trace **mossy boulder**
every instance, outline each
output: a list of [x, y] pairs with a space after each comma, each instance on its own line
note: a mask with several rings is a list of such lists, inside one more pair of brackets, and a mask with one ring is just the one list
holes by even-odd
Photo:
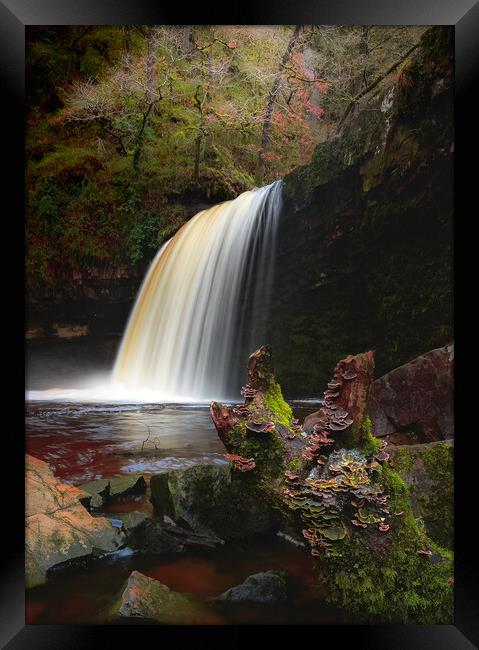
[[165, 555], [184, 553], [193, 549], [210, 550], [224, 544], [224, 540], [209, 532], [197, 532], [191, 529], [188, 525], [182, 526], [174, 522], [154, 517], [156, 518], [147, 518], [142, 521], [129, 532], [127, 539], [128, 545], [140, 553]]
[[151, 500], [157, 517], [167, 516], [180, 525], [185, 526], [198, 533], [213, 534], [224, 540], [243, 538], [277, 531], [279, 524], [279, 517], [272, 505], [268, 503], [251, 476], [240, 476], [230, 463], [223, 464], [199, 464], [154, 475], [150, 478]]
[[454, 529], [454, 445], [453, 440], [416, 445], [389, 446], [389, 452], [394, 462], [394, 467], [409, 489], [412, 507], [414, 514], [429, 536], [438, 544], [449, 549], [453, 549]]
[[276, 571], [266, 571], [249, 576], [243, 583], [229, 589], [218, 597], [213, 600], [216, 601], [270, 603], [287, 601], [287, 582], [285, 573]]
[[190, 624], [208, 624], [220, 622], [217, 617], [204, 602], [190, 594], [180, 593], [171, 590], [164, 584], [137, 571], [133, 571], [130, 575], [121, 596], [112, 608], [112, 614], [126, 618], [139, 618], [158, 623], [175, 625]]
[[130, 535], [140, 526], [146, 521], [150, 519], [146, 513], [138, 511], [134, 511], [126, 513], [119, 513], [114, 515], [114, 519], [115, 519], [121, 522], [123, 530], [124, 530], [127, 536], [127, 540]]

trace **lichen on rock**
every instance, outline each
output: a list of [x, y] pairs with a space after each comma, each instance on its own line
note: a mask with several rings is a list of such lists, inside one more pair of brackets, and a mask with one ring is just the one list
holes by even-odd
[[101, 517], [92, 517], [80, 502], [87, 494], [76, 487], [58, 481], [47, 463], [27, 454], [26, 461], [26, 511], [25, 552], [26, 558], [25, 567], [27, 588], [46, 583], [48, 571], [55, 566], [79, 558], [103, 552], [111, 552], [119, 548], [124, 543], [124, 534], [112, 525], [108, 519]]

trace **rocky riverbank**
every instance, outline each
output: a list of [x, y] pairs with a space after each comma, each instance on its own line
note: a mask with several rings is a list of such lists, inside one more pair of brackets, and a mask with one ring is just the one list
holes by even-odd
[[[80, 566], [94, 568], [99, 560], [127, 552], [138, 556], [179, 557], [199, 552], [213, 555], [232, 543], [281, 535], [311, 555], [310, 579], [322, 588], [326, 599], [341, 607], [351, 620], [444, 623], [452, 619], [453, 572], [452, 559], [453, 432], [444, 418], [428, 419], [430, 436], [438, 441], [418, 444], [414, 429], [401, 431], [401, 446], [374, 435], [376, 424], [383, 422], [376, 414], [392, 406], [386, 397], [400, 390], [387, 376], [373, 382], [374, 356], [371, 352], [345, 358], [338, 364], [325, 392], [323, 406], [301, 423], [295, 420], [273, 373], [270, 349], [264, 346], [250, 356], [244, 403], [226, 407], [212, 402], [211, 415], [226, 452], [224, 465], [203, 463], [162, 472], [100, 479], [75, 487], [59, 481], [45, 462], [27, 455], [26, 583], [29, 588], [49, 582], [58, 571], [73, 572]], [[206, 600], [179, 592], [135, 569], [108, 610], [110, 618], [139, 618], [164, 623], [224, 622], [224, 607], [234, 608], [237, 602], [287, 602], [290, 578], [269, 573], [267, 563], [259, 574]], [[433, 388], [453, 391], [448, 363], [428, 365], [430, 393], [411, 408], [417, 422], [440, 406]], [[424, 360], [413, 361], [411, 370], [398, 368], [403, 394], [414, 394], [415, 382], [424, 387]], [[450, 360], [450, 348], [425, 355], [426, 359], [446, 356]], [[146, 500], [151, 504], [151, 511], [139, 505]]]

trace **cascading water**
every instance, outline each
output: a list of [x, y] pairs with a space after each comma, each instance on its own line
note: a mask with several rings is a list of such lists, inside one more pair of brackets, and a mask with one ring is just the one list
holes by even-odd
[[265, 187], [245, 192], [236, 198], [199, 213], [190, 220], [159, 250], [143, 282], [124, 335], [113, 372], [113, 383], [133, 392], [144, 390], [155, 393], [158, 399], [177, 400], [238, 399], [246, 360], [250, 352], [263, 343], [272, 282], [276, 232], [281, 206], [282, 181], [277, 181]]

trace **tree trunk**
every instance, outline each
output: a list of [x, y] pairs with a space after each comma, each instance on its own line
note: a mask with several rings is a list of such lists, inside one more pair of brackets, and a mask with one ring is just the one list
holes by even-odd
[[194, 179], [195, 183], [199, 183], [200, 177], [200, 166], [201, 154], [202, 134], [203, 133], [199, 132], [195, 139], [195, 150], [194, 173]]
[[[373, 378], [375, 354], [371, 351], [348, 357], [339, 362], [324, 394], [322, 407], [299, 425], [285, 401], [273, 374], [270, 349], [264, 346], [251, 355], [248, 364], [248, 384], [241, 390], [246, 402], [230, 407], [211, 402], [210, 413], [238, 483], [237, 493], [256, 488], [255, 499], [268, 504], [281, 516], [280, 530], [296, 540], [306, 541], [318, 573], [318, 580], [331, 602], [341, 603], [363, 622], [415, 621], [443, 622], [452, 620], [453, 600], [447, 579], [452, 573], [452, 560], [446, 552], [434, 546], [415, 519], [410, 495], [393, 467], [384, 443], [374, 437], [367, 414], [369, 389]], [[418, 613], [417, 602], [424, 603], [429, 608]], [[423, 558], [434, 555], [435, 559], [425, 566]]]
[[148, 44], [147, 63], [147, 69], [146, 73], [147, 79], [147, 100], [149, 104], [153, 102], [154, 92], [155, 70], [156, 41], [156, 28], [153, 26], [149, 26], [147, 40]]
[[338, 128], [340, 128], [355, 105], [359, 100], [371, 91], [384, 79], [390, 74], [395, 71], [420, 44], [420, 41], [411, 47], [401, 58], [388, 68], [385, 73], [379, 76], [370, 84], [363, 89], [350, 103], [338, 124]]
[[299, 36], [301, 26], [296, 25], [293, 30], [289, 42], [282, 59], [271, 89], [268, 98], [263, 125], [261, 144], [256, 171], [256, 185], [262, 185], [264, 172], [264, 156], [267, 150], [270, 140], [271, 135], [272, 119], [273, 110], [280, 87], [281, 79], [284, 66], [287, 64]]
[[[355, 98], [366, 84], [366, 58], [368, 54], [368, 42], [369, 26], [363, 26], [362, 28], [360, 40], [358, 48], [358, 57], [360, 62], [362, 62], [362, 68], [352, 82], [351, 87], [351, 96]], [[354, 103], [353, 112], [359, 112], [359, 106]]]
[[182, 52], [186, 54], [192, 52], [194, 48], [193, 33], [193, 27], [190, 25], [185, 25], [178, 27], [181, 31], [180, 47]]

